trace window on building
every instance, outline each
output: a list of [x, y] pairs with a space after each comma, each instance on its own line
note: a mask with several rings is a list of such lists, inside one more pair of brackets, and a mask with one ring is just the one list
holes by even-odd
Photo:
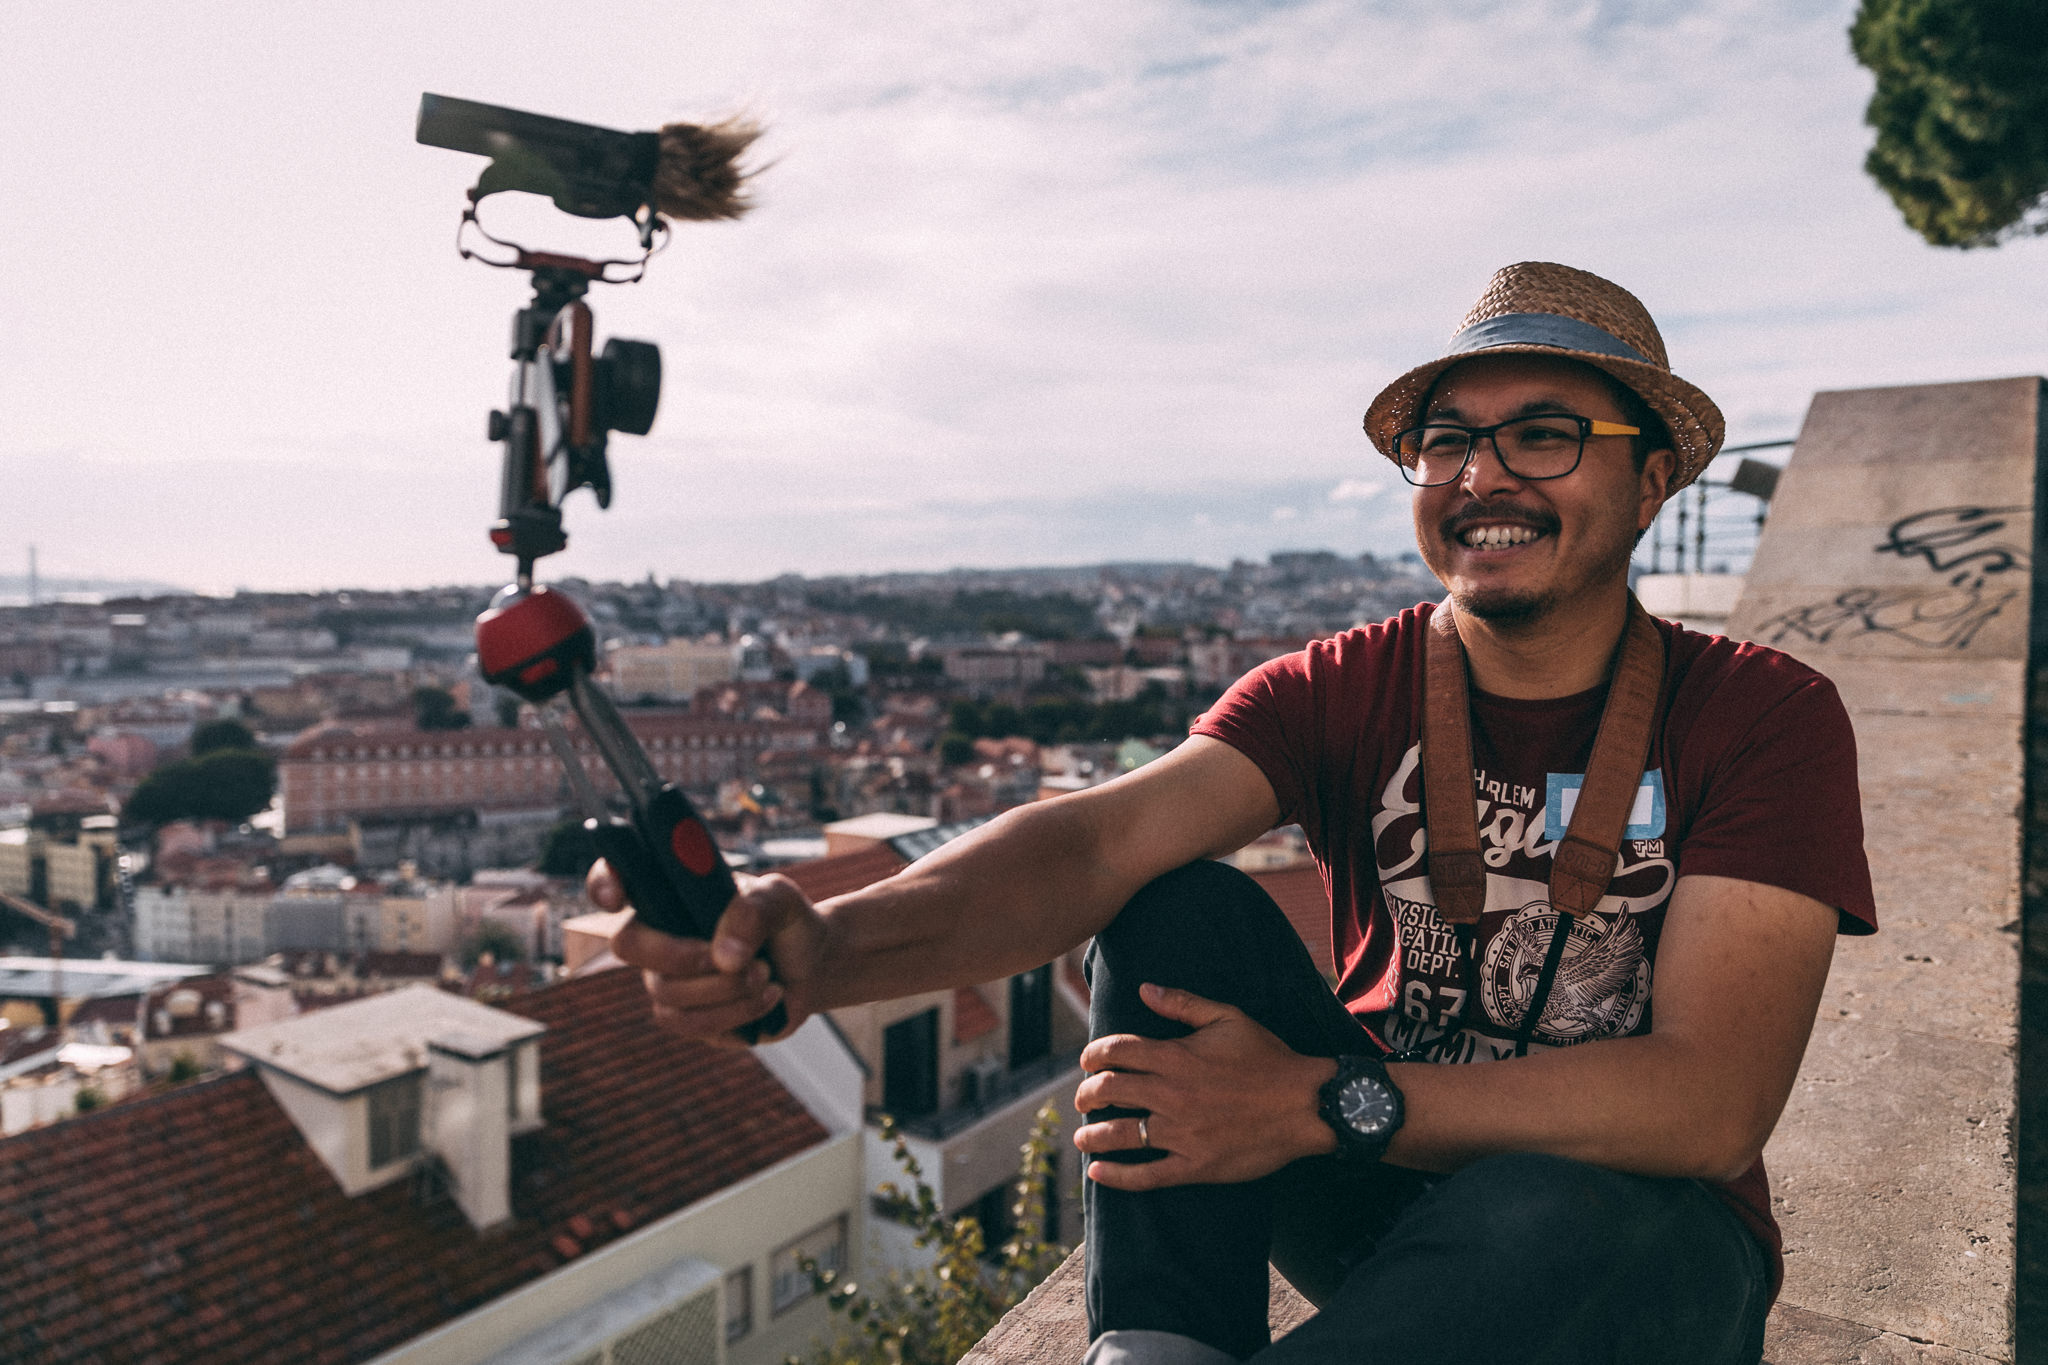
[[369, 1164], [373, 1170], [416, 1153], [420, 1147], [421, 1075], [415, 1072], [374, 1086], [368, 1092], [369, 1136]]
[[1010, 981], [1010, 1067], [1018, 1068], [1048, 1055], [1051, 1050], [1052, 1015], [1052, 967], [1048, 964], [1032, 971], [1013, 976]]
[[751, 1265], [733, 1271], [725, 1277], [725, 1339], [728, 1344], [738, 1341], [749, 1334], [753, 1327], [752, 1280]]
[[904, 1123], [930, 1114], [938, 1110], [938, 1009], [931, 1009], [887, 1027], [884, 1031], [883, 1062], [883, 1109]]
[[846, 1268], [847, 1219], [841, 1214], [782, 1247], [771, 1257], [771, 1311], [777, 1316], [809, 1298], [815, 1293], [810, 1275], [802, 1266], [806, 1258], [814, 1261], [820, 1271], [839, 1271]]

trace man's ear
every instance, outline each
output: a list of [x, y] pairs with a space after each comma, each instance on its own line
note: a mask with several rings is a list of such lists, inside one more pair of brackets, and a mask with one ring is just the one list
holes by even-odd
[[1638, 532], [1647, 530], [1668, 497], [1676, 464], [1675, 453], [1669, 448], [1657, 448], [1646, 453], [1639, 479], [1639, 503]]

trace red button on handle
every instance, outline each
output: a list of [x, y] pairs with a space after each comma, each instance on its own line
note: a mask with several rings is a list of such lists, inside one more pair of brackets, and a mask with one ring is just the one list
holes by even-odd
[[693, 819], [684, 819], [675, 825], [670, 836], [671, 850], [679, 862], [693, 874], [702, 877], [711, 875], [719, 856], [714, 844], [702, 824]]

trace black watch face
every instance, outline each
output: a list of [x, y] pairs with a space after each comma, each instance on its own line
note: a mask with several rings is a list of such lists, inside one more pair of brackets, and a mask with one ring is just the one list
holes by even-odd
[[1391, 1130], [1397, 1118], [1397, 1102], [1393, 1093], [1372, 1075], [1358, 1075], [1350, 1078], [1341, 1087], [1337, 1096], [1337, 1108], [1346, 1125], [1361, 1136], [1376, 1137]]

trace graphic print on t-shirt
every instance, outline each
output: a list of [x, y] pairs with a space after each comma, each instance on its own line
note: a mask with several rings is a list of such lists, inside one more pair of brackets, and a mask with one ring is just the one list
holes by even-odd
[[[1558, 839], [1549, 833], [1548, 798], [1559, 785], [1543, 773], [1497, 775], [1482, 768], [1474, 772], [1480, 846], [1487, 873], [1482, 919], [1470, 935], [1478, 961], [1466, 964], [1456, 932], [1439, 917], [1428, 876], [1418, 744], [1410, 746], [1376, 801], [1371, 823], [1375, 858], [1385, 902], [1400, 933], [1401, 979], [1397, 1004], [1385, 1017], [1383, 1037], [1397, 1049], [1421, 1049], [1437, 1061], [1482, 1060], [1512, 1055], [1560, 915], [1549, 905], [1549, 874]], [[1615, 877], [1593, 914], [1575, 921], [1532, 1044], [1557, 1047], [1640, 1031], [1647, 1027], [1653, 950], [1675, 876], [1664, 838], [1625, 838]]]

